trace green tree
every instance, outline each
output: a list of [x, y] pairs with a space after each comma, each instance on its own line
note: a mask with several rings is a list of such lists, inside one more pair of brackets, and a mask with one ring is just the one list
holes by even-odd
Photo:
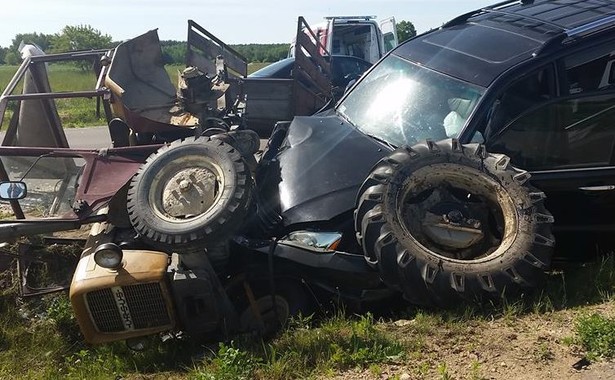
[[398, 38], [399, 43], [400, 43], [417, 35], [416, 30], [412, 22], [403, 20], [397, 23], [396, 22], [396, 27]]
[[230, 46], [245, 57], [248, 62], [274, 62], [286, 57], [288, 53], [289, 44], [238, 44]]
[[83, 50], [109, 48], [112, 46], [112, 37], [106, 34], [102, 34], [99, 30], [93, 28], [89, 25], [80, 25], [78, 26], [65, 26], [60, 33], [54, 35], [51, 44], [51, 51], [55, 53], [78, 50]]
[[8, 48], [4, 48], [0, 47], [0, 64], [6, 64], [6, 54], [7, 54], [9, 50]]
[[48, 49], [51, 43], [53, 36], [34, 32], [32, 33], [18, 33], [12, 40], [11, 45], [7, 48], [0, 48], [0, 63], [12, 65], [19, 65], [21, 62], [21, 56], [19, 52], [19, 47], [21, 43], [28, 44], [34, 44], [41, 48], [44, 51]]
[[18, 34], [13, 38], [11, 46], [8, 48], [12, 51], [18, 53], [19, 46], [22, 42], [25, 44], [34, 44], [41, 48], [44, 52], [49, 48], [54, 35], [47, 35], [47, 34], [32, 32], [34, 33], [22, 33]]
[[19, 53], [17, 51], [13, 50], [9, 50], [6, 54], [4, 60], [6, 64], [11, 65], [19, 65], [21, 62], [21, 57]]
[[187, 43], [184, 41], [176, 41], [168, 40], [166, 41], [160, 41], [163, 59], [164, 64], [184, 64], [187, 50]]

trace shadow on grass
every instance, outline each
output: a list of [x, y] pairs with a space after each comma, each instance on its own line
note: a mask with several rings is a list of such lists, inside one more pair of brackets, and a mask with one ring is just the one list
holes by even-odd
[[389, 313], [384, 313], [380, 316], [393, 320], [397, 318], [413, 319], [416, 315], [422, 315], [426, 313], [445, 321], [465, 321], [477, 318], [488, 319], [504, 317], [514, 317], [532, 313], [548, 313], [565, 309], [598, 304], [610, 301], [615, 295], [615, 253], [611, 252], [599, 256], [589, 262], [579, 263], [561, 263], [555, 264], [553, 269], [545, 274], [544, 280], [541, 285], [519, 296], [508, 298], [503, 295], [500, 299], [481, 303], [461, 303], [447, 310], [413, 306], [402, 306], [392, 307]]

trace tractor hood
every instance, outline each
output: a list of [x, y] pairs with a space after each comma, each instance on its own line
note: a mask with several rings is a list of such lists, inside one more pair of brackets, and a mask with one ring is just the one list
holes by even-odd
[[343, 213], [354, 210], [357, 192], [373, 165], [381, 158], [389, 153], [388, 149], [376, 141], [360, 132], [350, 124], [334, 114], [329, 116], [317, 116], [295, 117], [288, 129], [286, 136], [279, 149], [274, 165], [269, 165], [263, 170], [273, 170], [278, 173], [268, 173], [265, 178], [278, 180], [277, 189], [271, 182], [262, 188], [266, 193], [261, 192], [260, 197], [265, 203], [275, 207], [280, 214], [284, 228], [299, 223], [327, 221]]

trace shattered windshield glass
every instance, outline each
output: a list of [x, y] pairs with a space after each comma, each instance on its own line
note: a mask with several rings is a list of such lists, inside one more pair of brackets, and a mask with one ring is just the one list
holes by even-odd
[[369, 73], [337, 107], [337, 112], [363, 132], [369, 135], [387, 142], [395, 146], [412, 145], [426, 139], [440, 140], [449, 137], [457, 137], [483, 94], [485, 89], [438, 73], [413, 64], [391, 54]]

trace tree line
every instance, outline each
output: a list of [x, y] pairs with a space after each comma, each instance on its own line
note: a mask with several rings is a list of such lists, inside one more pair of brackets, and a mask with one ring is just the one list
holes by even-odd
[[[277, 44], [240, 44], [228, 45], [233, 49], [246, 58], [247, 62], [275, 62], [288, 56], [289, 43], [279, 43]], [[161, 41], [161, 45], [163, 61], [168, 64], [184, 64], [187, 46], [186, 41]]]
[[[17, 65], [21, 62], [19, 50], [20, 44], [35, 44], [47, 53], [59, 53], [74, 50], [101, 49], [112, 48], [118, 45], [119, 41], [114, 41], [112, 37], [88, 25], [80, 25], [76, 26], [65, 26], [60, 32], [53, 34], [35, 33], [20, 33], [13, 38], [10, 47], [0, 47], [0, 64]], [[289, 43], [269, 44], [241, 44], [229, 45], [235, 50], [245, 57], [248, 62], [275, 62], [287, 56], [289, 47]], [[168, 64], [184, 64], [187, 46], [185, 41], [169, 41], [161, 41], [161, 46], [164, 62]], [[401, 42], [416, 35], [416, 31], [412, 23], [408, 21], [401, 21], [396, 24], [399, 41]]]
[[[59, 53], [74, 50], [101, 49], [112, 48], [118, 45], [120, 41], [113, 41], [111, 36], [104, 34], [88, 25], [79, 26], [65, 26], [61, 32], [54, 34], [34, 33], [26, 33], [18, 34], [13, 38], [10, 47], [0, 47], [0, 64], [16, 65], [20, 64], [21, 60], [19, 49], [21, 43], [30, 44], [35, 44], [47, 53]], [[289, 46], [288, 42], [278, 44], [239, 44], [230, 46], [246, 58], [248, 62], [274, 62], [287, 56]], [[161, 40], [162, 57], [166, 64], [184, 64], [187, 46], [185, 41]]]

